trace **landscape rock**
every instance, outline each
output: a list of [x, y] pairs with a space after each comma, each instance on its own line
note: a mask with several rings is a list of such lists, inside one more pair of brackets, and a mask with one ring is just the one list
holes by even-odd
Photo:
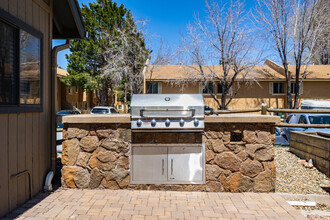
[[86, 124], [82, 124], [80, 125], [76, 125], [76, 127], [69, 127], [66, 131], [66, 138], [69, 139], [75, 138], [79, 138], [79, 139], [84, 137], [88, 135], [89, 133], [89, 126]]
[[263, 148], [263, 145], [261, 144], [246, 144], [246, 153], [253, 159], [254, 159], [256, 150]]
[[222, 133], [216, 131], [208, 130], [210, 131], [206, 131], [206, 136], [207, 134], [208, 138], [215, 139], [221, 139], [222, 135]]
[[260, 161], [269, 161], [274, 159], [274, 153], [272, 148], [264, 148], [257, 150], [255, 153], [255, 158]]
[[118, 160], [117, 164], [118, 166], [118, 168], [122, 168], [127, 169], [129, 168], [129, 158], [125, 156], [121, 156]]
[[97, 128], [96, 133], [97, 135], [100, 139], [105, 138], [110, 138], [112, 139], [116, 137], [115, 133], [112, 129], [101, 127], [102, 128]]
[[79, 151], [79, 143], [78, 139], [74, 138], [76, 139], [65, 140], [67, 141], [62, 142], [62, 150], [63, 148], [61, 160], [63, 165], [71, 166], [75, 165]]
[[117, 139], [125, 142], [131, 142], [131, 131], [130, 129], [122, 128], [118, 128], [117, 131]]
[[263, 131], [259, 131], [257, 134], [257, 138], [256, 142], [260, 144], [270, 144], [272, 143], [272, 139], [271, 136], [272, 136], [270, 132]]
[[263, 171], [263, 168], [261, 163], [256, 160], [253, 160], [249, 159], [245, 161], [244, 161], [241, 166], [241, 170], [240, 168], [241, 173], [247, 176], [252, 178], [256, 176], [261, 172]]
[[222, 138], [223, 142], [225, 143], [229, 143], [230, 142], [231, 134], [230, 132], [224, 132]]
[[100, 149], [97, 153], [96, 155], [97, 159], [103, 163], [106, 163], [112, 161], [110, 162], [114, 162], [116, 161], [116, 157], [114, 153], [114, 152], [109, 151], [101, 147], [97, 148]]
[[119, 189], [120, 189], [120, 188], [116, 181], [114, 180], [106, 180], [106, 178], [104, 178], [103, 177], [102, 184], [105, 188], [114, 190]]
[[222, 171], [223, 170], [216, 165], [211, 165], [207, 164], [205, 165], [206, 171], [205, 170], [206, 174], [206, 180], [217, 180], [219, 176]]
[[232, 174], [226, 179], [224, 186], [225, 191], [230, 192], [239, 192], [239, 188], [241, 183], [241, 175], [242, 177], [241, 173], [237, 172], [236, 172]]
[[222, 140], [220, 139], [221, 140], [217, 139], [211, 139], [207, 142], [213, 147], [211, 147], [214, 152], [216, 153], [220, 153], [225, 151], [226, 149], [226, 148]]
[[205, 155], [206, 153], [205, 157], [207, 163], [208, 162], [214, 159], [215, 155], [213, 151], [211, 150], [206, 150], [206, 151]]
[[76, 174], [76, 171], [75, 166], [63, 166], [62, 170], [61, 171], [62, 175], [62, 179], [65, 185], [70, 188], [76, 188], [75, 181], [74, 183], [74, 178]]
[[216, 155], [214, 160], [216, 164], [220, 166], [221, 168], [229, 170], [234, 172], [239, 170], [242, 162], [236, 155], [231, 152], [223, 152], [223, 153]]
[[243, 136], [242, 141], [243, 141], [249, 144], [251, 143], [255, 143], [257, 138], [256, 136], [256, 132], [255, 131], [245, 130], [243, 132]]
[[131, 177], [127, 176], [123, 179], [119, 180], [117, 180], [117, 185], [118, 183], [119, 187], [123, 189], [124, 188], [128, 186], [130, 182], [130, 178]]
[[209, 192], [223, 192], [224, 190], [224, 189], [221, 183], [216, 181], [207, 181], [205, 186], [205, 190]]
[[89, 188], [93, 189], [98, 188], [103, 178], [103, 175], [98, 168], [95, 168], [91, 170], [90, 177]]
[[261, 173], [256, 177], [254, 179], [254, 191], [257, 192], [273, 192], [275, 189], [272, 183], [272, 176], [271, 171], [265, 171]]
[[116, 141], [111, 139], [107, 139], [105, 140], [104, 140], [101, 146], [105, 148], [106, 149], [113, 151], [125, 153], [128, 152], [129, 149], [128, 144], [122, 141]]
[[86, 168], [88, 161], [91, 155], [90, 153], [84, 152], [79, 152], [77, 160], [76, 165]]
[[80, 146], [83, 150], [87, 152], [91, 152], [95, 150], [99, 145], [99, 140], [97, 136], [89, 136], [82, 138], [80, 141]]
[[90, 180], [90, 175], [88, 170], [81, 167], [76, 167], [76, 173], [74, 179], [75, 185], [76, 183], [77, 188], [82, 188], [80, 189], [88, 188]]
[[236, 155], [240, 160], [245, 161], [248, 157], [247, 153], [243, 150], [241, 151]]
[[115, 180], [122, 180], [126, 177], [128, 176], [129, 172], [129, 171], [123, 168], [115, 168], [117, 169], [112, 169], [110, 173], [108, 174], [108, 178]]
[[241, 146], [237, 144], [229, 144], [227, 145], [226, 146], [226, 147], [236, 154], [240, 152], [242, 147], [243, 146]]

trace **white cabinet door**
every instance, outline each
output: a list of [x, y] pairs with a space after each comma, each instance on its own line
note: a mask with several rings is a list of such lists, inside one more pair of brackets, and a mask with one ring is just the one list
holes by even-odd
[[204, 161], [203, 158], [203, 147], [201, 146], [177, 147], [173, 146], [174, 147], [168, 147], [168, 178], [169, 182], [178, 183], [203, 183], [203, 165]]
[[132, 147], [131, 172], [131, 183], [136, 184], [142, 183], [146, 184], [165, 183], [167, 180], [167, 147], [154, 147], [150, 146], [146, 147], [134, 146]]

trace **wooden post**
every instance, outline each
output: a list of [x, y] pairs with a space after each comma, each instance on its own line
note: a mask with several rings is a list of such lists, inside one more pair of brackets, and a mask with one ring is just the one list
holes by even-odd
[[261, 108], [261, 113], [262, 115], [266, 115], [267, 113], [267, 104], [266, 103], [262, 103]]

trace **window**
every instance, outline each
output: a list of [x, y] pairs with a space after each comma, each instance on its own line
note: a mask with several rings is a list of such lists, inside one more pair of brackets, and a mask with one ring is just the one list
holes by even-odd
[[78, 88], [79, 87], [75, 86], [75, 93], [78, 93]]
[[[296, 92], [295, 87], [296, 83], [294, 82], [292, 82], [291, 85], [291, 94], [295, 94], [295, 90]], [[303, 89], [303, 85], [302, 83], [299, 89], [299, 94], [302, 94]]]
[[41, 53], [42, 49], [42, 34], [31, 27], [21, 22], [11, 15], [1, 10], [0, 25], [0, 112], [6, 112], [10, 113], [15, 112], [42, 112], [42, 71], [41, 73], [42, 65]]
[[289, 122], [293, 115], [289, 115], [286, 120], [286, 123], [290, 123]]
[[221, 84], [219, 83], [217, 83], [217, 94], [222, 94], [223, 93], [223, 89]]
[[307, 124], [307, 121], [305, 116], [300, 116], [298, 123], [299, 124]]
[[213, 82], [209, 82], [209, 84], [208, 82], [206, 86], [205, 84], [202, 91], [204, 95], [205, 94], [213, 93]]
[[113, 108], [111, 108], [110, 111], [112, 113], [119, 113]]
[[161, 93], [160, 90], [160, 83], [156, 82], [147, 82], [147, 93], [150, 94], [156, 94]]
[[282, 82], [274, 82], [270, 83], [270, 94], [284, 94], [284, 83]]
[[71, 87], [66, 88], [68, 89], [68, 94], [71, 94], [72, 92]]

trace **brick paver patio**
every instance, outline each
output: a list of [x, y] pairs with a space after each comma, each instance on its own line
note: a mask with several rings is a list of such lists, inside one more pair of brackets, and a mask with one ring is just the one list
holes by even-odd
[[78, 190], [71, 189], [67, 190], [59, 190], [49, 195], [41, 194], [28, 202], [8, 215], [7, 218], [30, 219], [146, 219], [196, 219], [200, 220], [205, 219], [305, 219], [305, 217], [287, 203], [284, 199], [279, 196], [274, 194], [252, 193], [225, 193], [191, 192], [158, 191], [102, 190]]

